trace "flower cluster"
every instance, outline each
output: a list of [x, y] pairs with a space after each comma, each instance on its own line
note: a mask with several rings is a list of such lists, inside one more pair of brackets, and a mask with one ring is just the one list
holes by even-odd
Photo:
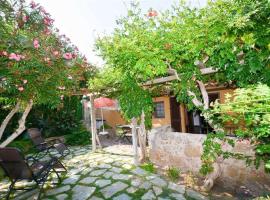
[[154, 17], [158, 16], [158, 12], [154, 10], [150, 10], [147, 15], [149, 17]]

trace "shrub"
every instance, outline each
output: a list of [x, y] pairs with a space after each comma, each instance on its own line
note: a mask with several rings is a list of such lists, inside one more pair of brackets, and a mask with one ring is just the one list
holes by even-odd
[[150, 162], [148, 162], [143, 164], [142, 163], [141, 168], [147, 171], [152, 173], [156, 172], [156, 170], [154, 164]]
[[170, 180], [175, 181], [177, 181], [180, 176], [181, 170], [175, 167], [170, 167], [167, 171], [167, 176], [168, 176]]
[[12, 147], [14, 147], [20, 149], [23, 153], [24, 155], [30, 153], [35, 153], [36, 151], [32, 143], [29, 139], [20, 139], [22, 140], [18, 140], [14, 141], [7, 146]]
[[74, 129], [70, 134], [66, 135], [65, 136], [66, 144], [71, 145], [85, 145], [90, 144], [91, 138], [91, 133], [87, 131], [85, 127], [82, 125], [81, 125], [77, 128], [79, 129]]

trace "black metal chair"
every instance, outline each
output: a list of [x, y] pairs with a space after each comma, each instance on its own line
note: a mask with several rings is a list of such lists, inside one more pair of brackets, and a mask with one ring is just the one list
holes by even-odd
[[[43, 190], [44, 183], [46, 182], [49, 175], [52, 172], [56, 173], [58, 179], [58, 183], [61, 182], [61, 179], [58, 173], [59, 173], [55, 168], [63, 167], [60, 161], [55, 157], [51, 158], [47, 161], [40, 162], [33, 157], [25, 158], [19, 149], [11, 147], [4, 148], [0, 148], [0, 165], [4, 171], [6, 176], [8, 176], [11, 182], [6, 198], [8, 200], [13, 190], [30, 190], [36, 188], [34, 187], [15, 188], [15, 183], [22, 180], [33, 181], [37, 184], [35, 185], [40, 188], [38, 196], [38, 200]], [[32, 158], [32, 164], [29, 163]]]
[[66, 145], [58, 140], [53, 140], [56, 142], [52, 145], [51, 145], [47, 142], [45, 140], [42, 136], [41, 131], [37, 128], [31, 128], [27, 130], [29, 136], [37, 150], [46, 154], [50, 154], [50, 151], [54, 149], [60, 154], [60, 157], [64, 157], [70, 153], [70, 151]]

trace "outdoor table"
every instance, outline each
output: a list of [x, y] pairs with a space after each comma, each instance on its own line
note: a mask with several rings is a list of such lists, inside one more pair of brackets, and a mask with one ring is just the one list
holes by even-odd
[[[118, 137], [121, 139], [125, 139], [130, 143], [132, 143], [131, 137], [132, 138], [131, 128], [132, 130], [131, 125], [118, 125], [117, 128], [119, 128], [124, 132]], [[141, 127], [137, 126], [136, 129], [140, 128]]]

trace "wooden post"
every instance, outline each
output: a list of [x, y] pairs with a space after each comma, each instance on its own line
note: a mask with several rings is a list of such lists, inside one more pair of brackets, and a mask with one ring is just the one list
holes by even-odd
[[140, 150], [140, 157], [139, 162], [142, 163], [145, 161], [146, 157], [146, 138], [145, 121], [145, 115], [143, 110], [141, 116], [141, 121], [140, 128], [138, 134]]
[[90, 98], [90, 109], [91, 121], [91, 125], [92, 141], [92, 151], [96, 151], [96, 137], [97, 133], [96, 122], [96, 117], [94, 105], [94, 97], [91, 93]]
[[181, 130], [184, 134], [185, 133], [187, 132], [186, 127], [186, 121], [185, 117], [186, 119], [185, 112], [185, 108], [184, 104], [180, 104], [180, 112], [181, 118], [180, 116], [181, 122]]
[[134, 164], [137, 165], [138, 165], [138, 149], [137, 145], [138, 147], [137, 140], [137, 132], [136, 130], [137, 122], [136, 118], [133, 117], [131, 122], [132, 136], [133, 151], [134, 155]]

